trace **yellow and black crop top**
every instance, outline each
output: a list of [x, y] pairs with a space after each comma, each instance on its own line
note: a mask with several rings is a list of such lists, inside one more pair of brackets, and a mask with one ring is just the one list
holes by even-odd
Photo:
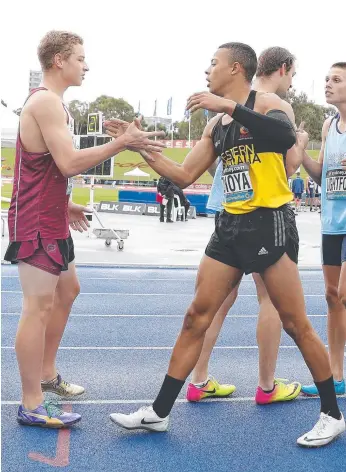
[[289, 188], [285, 167], [285, 159], [287, 150], [295, 144], [295, 131], [286, 114], [278, 110], [262, 115], [252, 111], [254, 107], [257, 92], [251, 91], [245, 106], [237, 106], [232, 116], [233, 120], [227, 125], [222, 125], [222, 117], [216, 124], [211, 134], [216, 152], [223, 164], [222, 178], [224, 191], [224, 200], [223, 205], [226, 211], [233, 214], [241, 214], [248, 213], [262, 207], [277, 208], [292, 200], [292, 193]]

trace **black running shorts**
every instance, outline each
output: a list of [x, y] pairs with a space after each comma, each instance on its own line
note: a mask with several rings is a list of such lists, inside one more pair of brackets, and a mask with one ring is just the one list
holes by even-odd
[[334, 235], [322, 234], [322, 265], [341, 266], [346, 260], [346, 234]]
[[293, 262], [298, 263], [299, 239], [294, 213], [289, 205], [284, 205], [278, 209], [260, 208], [247, 214], [235, 215], [223, 210], [218, 218], [215, 230], [206, 249], [205, 254], [218, 261], [241, 270], [246, 274], [255, 272], [261, 273], [274, 264], [286, 253]]

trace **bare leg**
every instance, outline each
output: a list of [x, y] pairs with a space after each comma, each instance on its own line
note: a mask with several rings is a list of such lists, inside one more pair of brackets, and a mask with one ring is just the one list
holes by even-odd
[[19, 262], [19, 275], [23, 293], [23, 304], [22, 315], [18, 327], [15, 344], [22, 385], [22, 402], [26, 409], [35, 409], [43, 400], [43, 395], [41, 389], [41, 379], [45, 340], [45, 333], [49, 318], [51, 318], [54, 299], [54, 295], [59, 277], [46, 272], [23, 262]]
[[61, 273], [56, 289], [54, 302], [52, 311], [52, 315], [49, 320], [46, 330], [45, 341], [45, 347], [42, 374], [42, 380], [51, 380], [57, 376], [57, 370], [55, 364], [56, 356], [68, 319], [74, 300], [78, 296], [80, 289], [74, 262], [69, 264], [68, 270]]
[[346, 262], [343, 262], [341, 268], [340, 278], [339, 283], [338, 294], [339, 298], [343, 304], [346, 310]]
[[182, 328], [174, 347], [168, 370], [160, 390], [152, 406], [147, 408], [143, 418], [141, 408], [138, 412], [128, 415], [114, 413], [110, 416], [112, 420], [121, 426], [130, 429], [143, 428], [159, 431], [165, 431], [168, 426], [168, 416], [185, 381], [195, 366], [200, 356], [206, 332], [221, 306], [234, 287], [238, 284], [243, 274], [240, 270], [217, 261], [205, 255], [201, 261], [197, 277], [195, 295], [194, 299], [187, 311]]
[[343, 265], [343, 274], [344, 282], [342, 281], [341, 272], [341, 268], [337, 266], [332, 266], [324, 265], [323, 269], [325, 281], [326, 294], [326, 298], [328, 306], [328, 333], [329, 353], [333, 375], [335, 380], [339, 381], [343, 379], [344, 352], [346, 336], [346, 309], [342, 299], [346, 300], [346, 268], [345, 270], [346, 262]]
[[278, 313], [271, 301], [263, 281], [259, 274], [253, 274], [253, 278], [256, 284], [257, 294], [260, 307], [259, 316], [257, 326], [257, 340], [259, 351], [259, 386], [264, 390], [272, 390], [274, 383], [274, 378], [280, 342], [281, 336], [282, 324]]
[[[320, 382], [324, 381], [332, 376], [328, 355], [324, 345], [314, 330], [306, 314], [304, 298], [302, 286], [296, 264], [290, 260], [286, 253], [277, 263], [270, 267], [264, 272], [263, 277], [267, 290], [272, 301], [279, 313], [285, 331], [290, 335], [297, 345], [300, 350], [311, 373], [315, 382]], [[288, 286], [291, 290], [286, 290]]]
[[231, 291], [239, 282], [242, 276], [242, 272], [235, 268], [226, 265], [208, 257], [204, 256], [201, 262], [197, 278], [195, 297], [187, 311], [181, 331], [174, 347], [169, 366], [168, 375], [179, 380], [185, 380], [194, 368], [200, 356], [206, 332], [213, 320], [217, 312]]
[[208, 367], [212, 351], [215, 345], [221, 329], [225, 318], [236, 300], [238, 293], [239, 283], [231, 292], [219, 309], [205, 335], [201, 354], [195, 367], [192, 373], [192, 383], [200, 383], [206, 380], [208, 376]]

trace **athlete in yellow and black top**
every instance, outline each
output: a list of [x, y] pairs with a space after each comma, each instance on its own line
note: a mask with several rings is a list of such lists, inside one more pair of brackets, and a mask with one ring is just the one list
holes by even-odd
[[[234, 120], [230, 124], [222, 125], [223, 114], [213, 129], [212, 137], [216, 152], [223, 162], [223, 173], [222, 177], [225, 197], [224, 206], [227, 212], [235, 214], [241, 214], [253, 211], [260, 207], [277, 208], [288, 202], [293, 198], [288, 185], [285, 166], [285, 159], [287, 150], [281, 143], [275, 144], [267, 138], [259, 137], [255, 138], [249, 130]], [[249, 109], [253, 109], [256, 97], [256, 91], [251, 91], [245, 106]]]
[[[284, 164], [285, 155], [295, 149], [296, 134], [289, 116], [292, 108], [275, 94], [251, 93], [251, 82], [257, 67], [256, 53], [250, 46], [240, 43], [227, 43], [218, 48], [206, 73], [210, 92], [197, 93], [190, 97], [187, 108], [192, 112], [200, 108], [224, 114], [221, 120], [217, 117], [208, 123], [201, 139], [188, 155], [183, 164], [177, 164], [159, 153], [141, 154], [154, 170], [183, 188], [194, 182], [214, 163], [218, 156], [222, 156], [226, 197], [225, 209], [220, 215], [215, 230], [199, 268], [194, 299], [187, 311], [181, 331], [174, 347], [167, 374], [153, 404], [130, 414], [113, 413], [111, 420], [125, 428], [132, 429], [143, 428], [162, 432], [168, 428], [170, 411], [185, 381], [198, 361], [207, 330], [231, 289], [237, 285], [244, 273], [260, 272], [271, 299], [278, 311], [284, 328], [297, 344], [315, 380], [321, 398], [321, 417], [315, 429], [296, 440], [300, 445], [319, 446], [327, 444], [345, 429], [345, 423], [338, 407], [327, 351], [306, 316], [302, 286], [296, 266], [298, 249], [298, 237], [293, 213], [286, 203], [292, 198], [286, 180]], [[107, 123], [107, 131], [115, 137], [127, 125], [115, 120]], [[306, 144], [299, 135], [297, 146], [301, 155], [301, 143]], [[317, 429], [322, 433], [316, 436]]]
[[[287, 116], [281, 111], [273, 111], [266, 116], [252, 112], [256, 101], [256, 91], [252, 90], [244, 106], [237, 106], [232, 116], [233, 120], [223, 125], [224, 114], [219, 118], [211, 133], [216, 155], [222, 159], [223, 165], [224, 209], [217, 223], [215, 231], [206, 250], [206, 255], [221, 262], [240, 269], [246, 273], [261, 272], [274, 263], [286, 252], [291, 259], [297, 263], [298, 259], [299, 240], [293, 213], [287, 203], [292, 200], [292, 193], [289, 188], [285, 166], [285, 160], [288, 147], [294, 143], [294, 130]], [[256, 128], [266, 126], [266, 120], [272, 120], [270, 132], [259, 133]], [[247, 127], [242, 125], [247, 122]]]

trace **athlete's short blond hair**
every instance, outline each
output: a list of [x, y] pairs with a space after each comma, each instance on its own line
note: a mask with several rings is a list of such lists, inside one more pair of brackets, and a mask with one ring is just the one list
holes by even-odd
[[38, 56], [41, 66], [43, 70], [47, 70], [52, 67], [54, 62], [54, 58], [56, 54], [62, 54], [64, 59], [68, 59], [73, 51], [73, 47], [77, 44], [83, 45], [83, 39], [77, 34], [65, 31], [56, 31], [54, 30], [47, 33], [42, 39], [38, 47]]

